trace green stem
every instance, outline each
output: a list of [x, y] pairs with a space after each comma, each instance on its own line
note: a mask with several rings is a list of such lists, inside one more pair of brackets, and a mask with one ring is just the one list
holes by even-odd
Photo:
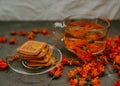
[[47, 84], [50, 85], [50, 84], [55, 77], [55, 74], [48, 82]]

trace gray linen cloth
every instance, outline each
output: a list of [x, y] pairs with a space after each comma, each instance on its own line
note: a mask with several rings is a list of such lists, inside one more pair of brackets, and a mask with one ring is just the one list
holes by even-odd
[[120, 0], [0, 0], [0, 20], [59, 20], [63, 19], [68, 16], [74, 14], [87, 14], [85, 13], [91, 14], [95, 14], [93, 15], [108, 17], [112, 19], [120, 19]]

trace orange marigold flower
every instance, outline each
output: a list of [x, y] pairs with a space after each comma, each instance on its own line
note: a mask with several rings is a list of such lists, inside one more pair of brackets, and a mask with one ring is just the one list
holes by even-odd
[[61, 64], [60, 63], [57, 67], [58, 70], [58, 67], [61, 71], [63, 69], [63, 65]]
[[94, 86], [102, 86], [100, 84], [99, 77], [97, 77], [93, 79], [92, 82]]
[[82, 77], [83, 78], [79, 78], [79, 86], [84, 86], [84, 85], [86, 78]]
[[67, 63], [67, 57], [66, 59], [63, 55], [62, 58], [62, 62], [61, 60], [62, 65], [66, 65]]
[[49, 73], [50, 76], [53, 76], [55, 72], [54, 68], [53, 71], [52, 69]]
[[120, 80], [119, 80], [115, 82], [114, 85], [115, 86], [120, 86]]
[[120, 64], [120, 55], [116, 56], [116, 58], [114, 60], [114, 62]]
[[120, 66], [115, 64], [113, 64], [114, 69], [116, 69], [120, 70]]
[[16, 54], [12, 56], [13, 57], [8, 60], [11, 62], [12, 62], [18, 59], [19, 59], [19, 55], [17, 54]]
[[120, 71], [119, 69], [118, 74], [120, 77]]
[[5, 70], [8, 66], [7, 62], [3, 59], [0, 59], [0, 70]]
[[81, 64], [79, 61], [75, 61], [75, 65], [78, 66], [82, 65]]
[[6, 43], [7, 41], [7, 40], [6, 36], [2, 36], [0, 39], [1, 44], [2, 43]]
[[71, 66], [72, 64], [73, 66], [73, 59], [68, 59], [67, 62], [67, 64]]
[[40, 30], [41, 34], [46, 35], [49, 33], [47, 29], [48, 28], [43, 28]]
[[17, 33], [14, 29], [12, 32], [11, 30], [11, 35], [16, 35]]
[[10, 38], [10, 42], [9, 40], [10, 44], [15, 44], [16, 43], [16, 39], [14, 38]]
[[55, 78], [57, 78], [61, 76], [62, 75], [62, 71], [60, 70], [56, 70], [55, 75], [54, 73]]
[[78, 86], [78, 80], [74, 78], [71, 78], [69, 82], [70, 84], [70, 86]]
[[69, 79], [74, 78], [76, 74], [75, 71], [71, 70], [69, 70], [68, 73], [68, 77]]
[[91, 71], [91, 76], [94, 77], [98, 76], [99, 74], [97, 70], [98, 69], [95, 69]]
[[88, 71], [87, 70], [83, 70], [83, 72], [82, 70], [80, 74], [81, 76], [86, 78], [88, 73]]
[[81, 67], [78, 67], [74, 69], [74, 70], [76, 74], [80, 74], [80, 73], [82, 69]]
[[23, 36], [27, 34], [25, 32], [24, 29], [21, 29], [19, 33], [22, 37]]
[[38, 29], [37, 28], [33, 28], [32, 31], [32, 32], [36, 34], [39, 33]]
[[105, 68], [102, 64], [101, 66], [99, 66], [98, 65], [97, 70], [99, 74], [103, 72], [104, 72]]
[[29, 32], [27, 36], [27, 39], [33, 39], [34, 37], [34, 33], [33, 32]]

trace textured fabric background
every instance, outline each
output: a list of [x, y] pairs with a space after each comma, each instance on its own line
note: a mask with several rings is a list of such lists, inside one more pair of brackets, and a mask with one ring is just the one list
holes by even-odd
[[0, 0], [0, 20], [54, 20], [63, 19], [67, 16], [74, 14], [85, 13], [90, 13], [95, 15], [108, 17], [112, 19], [120, 19], [120, 0]]

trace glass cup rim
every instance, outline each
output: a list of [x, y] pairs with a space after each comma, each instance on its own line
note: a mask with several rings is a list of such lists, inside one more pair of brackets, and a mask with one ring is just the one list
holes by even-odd
[[63, 20], [64, 25], [68, 25], [67, 24], [66, 20], [76, 16], [78, 16], [82, 18], [82, 16], [90, 16], [95, 18], [93, 19], [99, 19], [106, 22], [107, 24], [106, 28], [109, 28], [111, 24], [110, 23], [107, 19], [106, 17], [102, 16], [98, 16], [91, 14], [74, 14], [69, 16], [68, 16], [65, 18]]

